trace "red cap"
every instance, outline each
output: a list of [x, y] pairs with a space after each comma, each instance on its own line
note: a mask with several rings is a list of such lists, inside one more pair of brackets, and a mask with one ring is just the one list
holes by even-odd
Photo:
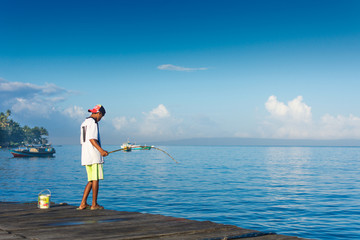
[[103, 106], [101, 105], [97, 105], [92, 109], [88, 109], [88, 112], [95, 113], [101, 112], [104, 116], [105, 114], [105, 110]]

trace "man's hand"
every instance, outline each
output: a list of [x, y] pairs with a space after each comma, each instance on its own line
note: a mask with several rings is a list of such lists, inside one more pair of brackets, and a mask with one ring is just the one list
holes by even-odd
[[109, 153], [101, 148], [97, 140], [95, 139], [90, 139], [91, 144], [98, 150], [103, 157], [108, 156]]
[[104, 150], [100, 152], [103, 157], [105, 157], [109, 155], [108, 151], [106, 151]]

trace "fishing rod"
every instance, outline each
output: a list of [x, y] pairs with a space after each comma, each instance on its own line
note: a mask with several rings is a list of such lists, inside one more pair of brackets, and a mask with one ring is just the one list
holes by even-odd
[[[152, 146], [139, 146], [142, 148], [150, 148], [150, 149], [152, 148], [160, 151], [164, 153], [170, 157], [174, 162], [178, 164], [178, 163], [170, 154], [163, 150], [159, 148]], [[127, 151], [132, 148], [129, 147], [124, 147], [122, 148], [108, 152], [109, 154], [112, 153], [120, 151]]]

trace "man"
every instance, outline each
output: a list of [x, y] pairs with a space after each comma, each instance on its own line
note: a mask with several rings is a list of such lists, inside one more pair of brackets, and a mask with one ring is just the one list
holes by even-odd
[[[92, 210], [105, 209], [97, 203], [97, 199], [99, 187], [99, 180], [103, 178], [103, 164], [104, 162], [103, 157], [107, 156], [108, 152], [101, 147], [101, 143], [99, 130], [98, 123], [106, 113], [105, 108], [101, 105], [96, 105], [93, 109], [89, 109], [88, 112], [91, 112], [91, 116], [86, 119], [81, 125], [81, 134], [80, 139], [82, 147], [81, 156], [81, 164], [86, 167], [87, 174], [88, 178], [88, 182], [85, 188], [83, 195], [82, 201], [80, 205], [77, 209], [82, 210], [90, 208]], [[92, 189], [92, 204], [91, 206], [87, 204], [87, 199], [89, 194]]]

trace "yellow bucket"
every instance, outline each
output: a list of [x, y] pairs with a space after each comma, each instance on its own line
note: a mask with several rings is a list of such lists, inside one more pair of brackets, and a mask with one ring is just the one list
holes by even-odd
[[[38, 208], [42, 209], [46, 209], [50, 208], [50, 203], [51, 193], [49, 189], [46, 189], [42, 191], [38, 194]], [[43, 193], [46, 192], [45, 194]]]

